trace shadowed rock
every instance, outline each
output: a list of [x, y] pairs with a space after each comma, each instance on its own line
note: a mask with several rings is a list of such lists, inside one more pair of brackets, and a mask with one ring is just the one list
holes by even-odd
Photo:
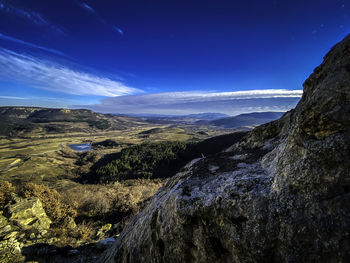
[[303, 97], [295, 109], [287, 113], [279, 120], [256, 128], [243, 139], [223, 153], [209, 157], [195, 160], [174, 177], [169, 179], [153, 198], [147, 207], [131, 221], [121, 234], [111, 249], [101, 258], [101, 262], [347, 262], [350, 256], [349, 231], [350, 227], [350, 35], [341, 41], [326, 56], [323, 62], [305, 82]]

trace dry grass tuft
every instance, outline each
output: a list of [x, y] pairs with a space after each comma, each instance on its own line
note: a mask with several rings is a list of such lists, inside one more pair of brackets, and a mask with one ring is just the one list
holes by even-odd
[[98, 228], [98, 224], [97, 224], [93, 222], [88, 222], [84, 221], [79, 224], [73, 229], [69, 229], [64, 227], [54, 227], [49, 230], [50, 232], [50, 236], [55, 237], [56, 237], [55, 243], [54, 244], [58, 246], [64, 246], [68, 244], [78, 244], [75, 242], [79, 241], [80, 244], [86, 244], [91, 242], [96, 241], [96, 232]]
[[102, 221], [105, 223], [115, 223], [128, 220], [124, 217], [129, 217], [139, 212], [146, 200], [152, 197], [162, 184], [160, 180], [131, 180], [120, 183], [118, 182], [113, 184], [105, 185], [79, 185], [71, 189], [64, 191], [62, 194], [65, 203], [75, 203], [79, 216], [86, 218], [94, 218]]
[[84, 221], [78, 225], [77, 226], [72, 233], [75, 237], [76, 238], [84, 240], [92, 240], [94, 237], [96, 233], [96, 226], [91, 222], [86, 222]]

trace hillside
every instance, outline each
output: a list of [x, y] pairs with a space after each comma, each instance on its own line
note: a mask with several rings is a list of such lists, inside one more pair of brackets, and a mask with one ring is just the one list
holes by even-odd
[[144, 121], [138, 118], [122, 116], [122, 117], [109, 114], [100, 114], [89, 110], [81, 109], [73, 109], [75, 110], [65, 109], [42, 108], [34, 107], [0, 107], [0, 116], [1, 120], [0, 127], [0, 135], [13, 137], [24, 136], [29, 136], [35, 134], [66, 133], [67, 132], [90, 132], [99, 131], [118, 130], [129, 129], [127, 128], [148, 124]]
[[117, 239], [112, 248], [107, 251], [101, 259], [102, 262], [325, 262], [348, 262], [350, 255], [349, 222], [350, 206], [350, 74], [350, 34], [342, 42], [333, 47], [325, 57], [323, 62], [305, 82], [303, 96], [295, 109], [284, 115], [281, 119], [258, 127], [224, 152], [213, 156], [195, 159], [174, 177], [170, 178], [155, 195], [150, 202], [128, 225]]
[[196, 158], [217, 153], [225, 149], [244, 136], [247, 132], [235, 132], [237, 133], [227, 134], [210, 138], [199, 142], [169, 142], [145, 143], [125, 148], [118, 153], [105, 156], [98, 162], [93, 165], [88, 173], [81, 176], [80, 181], [91, 183], [108, 183], [132, 179], [144, 179], [169, 178], [179, 171], [185, 164]]

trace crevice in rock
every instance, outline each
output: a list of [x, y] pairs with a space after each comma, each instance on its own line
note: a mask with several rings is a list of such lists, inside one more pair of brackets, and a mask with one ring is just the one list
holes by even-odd
[[211, 246], [216, 257], [218, 258], [222, 257], [226, 254], [229, 254], [229, 251], [225, 248], [224, 247], [219, 239], [215, 237], [209, 237], [208, 239]]

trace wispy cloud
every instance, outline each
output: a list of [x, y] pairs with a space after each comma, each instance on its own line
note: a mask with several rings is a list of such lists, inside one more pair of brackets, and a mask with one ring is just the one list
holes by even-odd
[[111, 27], [122, 36], [124, 35], [124, 34], [123, 30], [116, 26]]
[[61, 52], [57, 50], [45, 47], [28, 42], [22, 40], [9, 36], [5, 35], [1, 33], [0, 34], [0, 39], [7, 40], [5, 41], [10, 41], [19, 44], [24, 45], [29, 47], [38, 49], [43, 50], [47, 52], [52, 53], [58, 55], [67, 57], [67, 55], [62, 52]]
[[126, 113], [171, 114], [177, 115], [207, 112], [218, 112], [231, 115], [235, 115], [247, 112], [276, 111], [286, 111], [294, 107], [299, 100], [302, 94], [302, 90], [268, 89], [266, 90], [256, 90], [228, 92], [174, 92], [150, 94], [144, 94], [129, 96], [125, 96], [103, 99], [100, 104], [94, 105], [87, 105], [88, 108], [101, 112], [120, 113]]
[[83, 71], [74, 69], [71, 67], [51, 61], [13, 52], [5, 49], [0, 49], [0, 75], [3, 80], [10, 79], [8, 80], [24, 83], [32, 87], [58, 92], [77, 95], [95, 95], [112, 97], [117, 96], [133, 94], [142, 92], [143, 91], [128, 86], [121, 82], [113, 80], [109, 78], [97, 76]]
[[89, 5], [85, 3], [82, 3], [79, 5], [88, 11], [94, 14], [97, 14], [95, 10]]
[[116, 32], [122, 36], [124, 36], [124, 31], [120, 28], [114, 25], [110, 25], [106, 20], [101, 17], [95, 9], [86, 3], [85, 2], [81, 2], [80, 4], [79, 2], [79, 6], [93, 15], [94, 15], [97, 20], [101, 23], [105, 25], [113, 27], [112, 28], [112, 30]]
[[9, 1], [0, 0], [0, 12], [6, 13], [12, 15], [25, 19], [37, 25], [40, 25], [45, 26], [49, 28], [53, 31], [57, 33], [62, 34], [64, 35], [65, 33], [63, 29], [57, 26], [52, 23], [41, 14], [32, 10], [21, 8], [13, 5], [9, 3]]
[[0, 95], [0, 99], [4, 99], [19, 100], [24, 100], [28, 98], [23, 97], [9, 96], [4, 96]]
[[105, 25], [109, 24], [98, 14], [94, 8], [84, 2], [83, 2], [79, 4], [83, 9], [87, 11], [91, 14], [101, 23]]

